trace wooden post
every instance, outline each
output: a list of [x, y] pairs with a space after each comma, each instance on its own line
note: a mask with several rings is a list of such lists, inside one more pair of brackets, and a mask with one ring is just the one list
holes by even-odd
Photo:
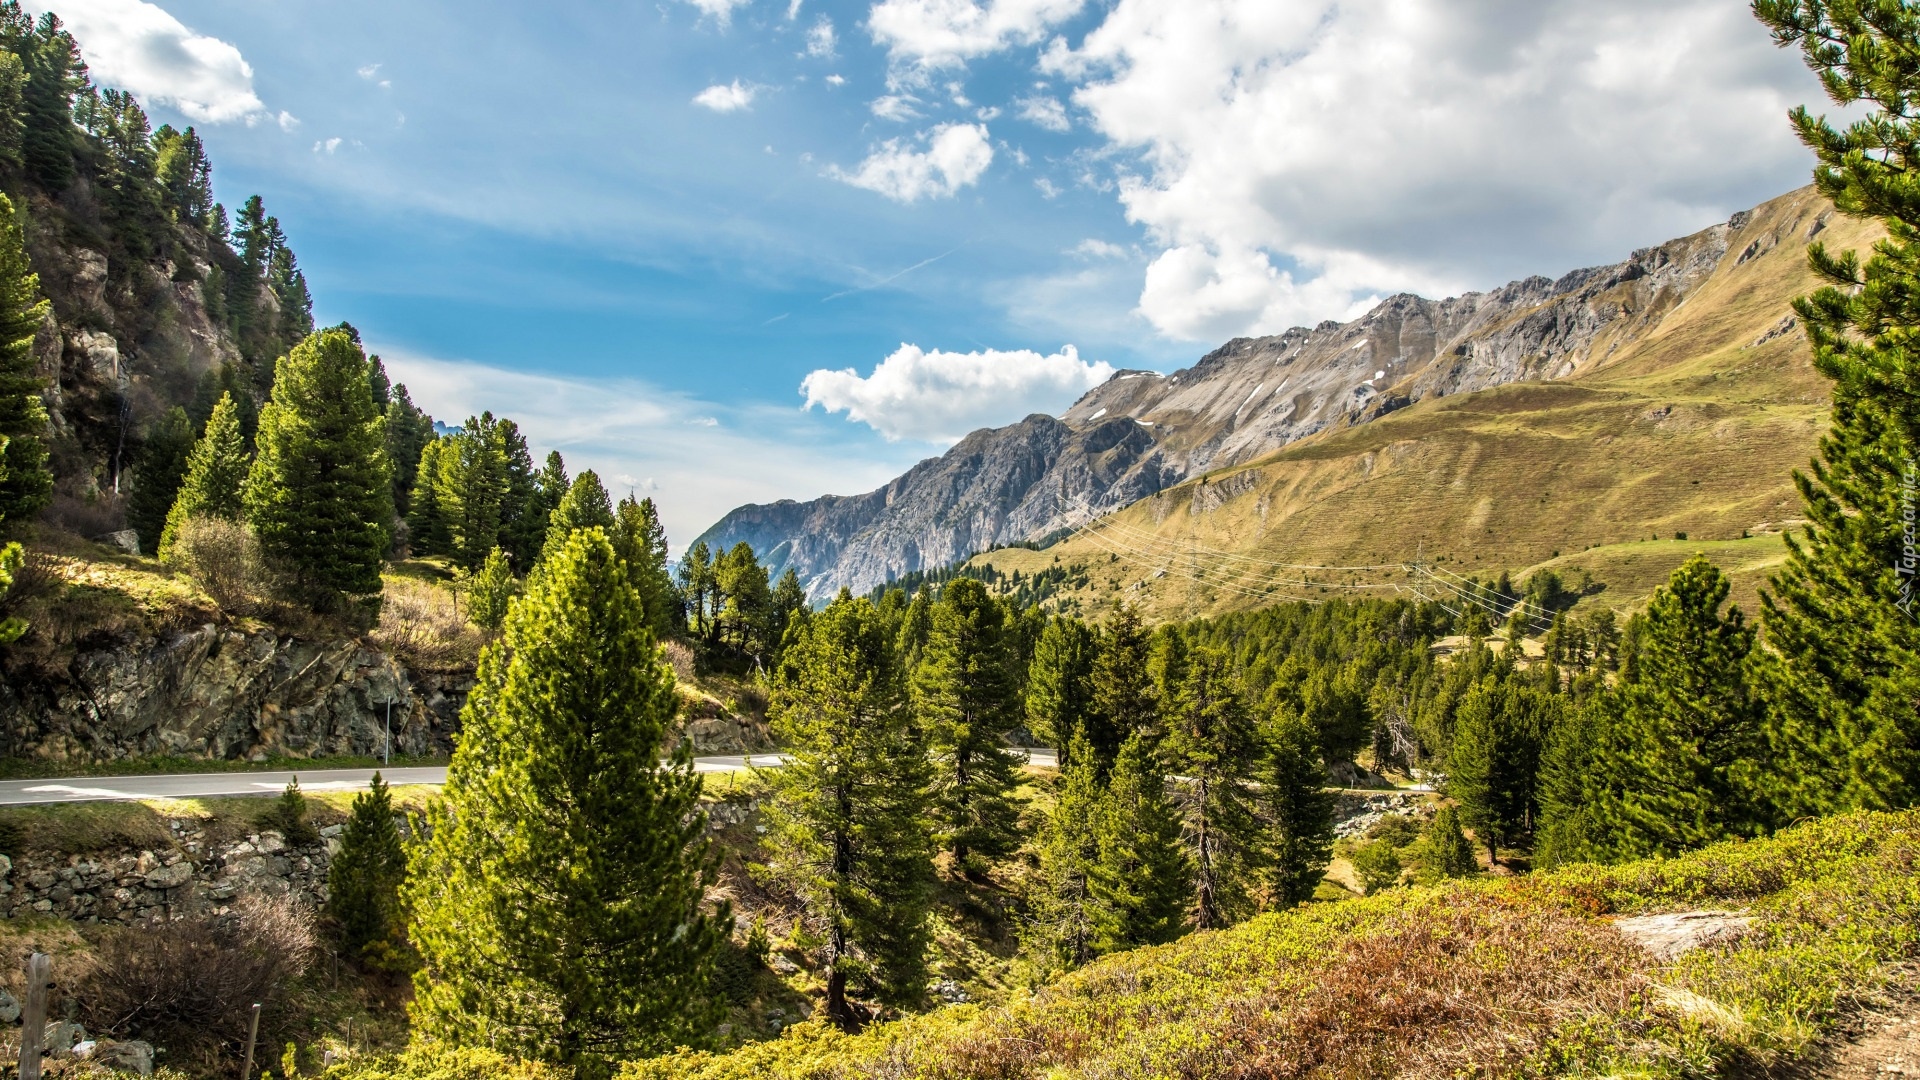
[[40, 1080], [42, 1073], [45, 1027], [48, 1010], [48, 992], [51, 986], [51, 958], [46, 953], [32, 952], [26, 962], [26, 1001], [22, 1014], [21, 1050], [19, 1068], [20, 1080]]
[[253, 1063], [254, 1053], [261, 1008], [260, 1003], [254, 1003], [251, 1009], [245, 1056], [240, 1080], [249, 1080]]

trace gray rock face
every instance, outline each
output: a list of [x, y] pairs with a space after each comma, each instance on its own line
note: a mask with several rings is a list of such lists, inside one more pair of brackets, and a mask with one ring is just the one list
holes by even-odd
[[1075, 425], [1037, 413], [1010, 427], [975, 431], [941, 457], [925, 460], [886, 486], [865, 495], [741, 507], [703, 534], [700, 540], [717, 549], [747, 541], [778, 573], [791, 565], [814, 598], [829, 597], [844, 585], [860, 592], [916, 570], [942, 567], [1000, 543], [1040, 536], [1084, 515], [1084, 507], [1110, 511], [1180, 480], [1177, 470], [1163, 468], [1154, 437], [1146, 427], [1126, 417]]
[[77, 653], [63, 671], [8, 671], [0, 692], [0, 734], [8, 755], [66, 760], [108, 760], [127, 756], [166, 755], [227, 759], [265, 756], [370, 755], [381, 751], [388, 700], [392, 700], [393, 750], [410, 754], [449, 753], [472, 675], [467, 672], [414, 672], [384, 653], [355, 640], [312, 641], [208, 625], [166, 639], [107, 644]]
[[[1601, 366], [1618, 347], [1652, 333], [1734, 251], [1743, 259], [1780, 238], [1746, 237], [1753, 211], [1698, 233], [1634, 253], [1621, 263], [1510, 283], [1502, 288], [1435, 301], [1404, 294], [1386, 299], [1359, 319], [1229, 342], [1172, 376], [1127, 370], [1086, 394], [1059, 419], [1036, 415], [1008, 427], [977, 431], [874, 493], [738, 507], [699, 538], [715, 548], [745, 541], [777, 568], [794, 567], [815, 600], [847, 587], [861, 593], [909, 571], [944, 566], [999, 544], [1037, 540], [1204, 472], [1247, 461], [1322, 431], [1368, 421], [1421, 400], [1525, 380], [1566, 378]], [[1816, 197], [1805, 188], [1774, 201], [1812, 202]]]

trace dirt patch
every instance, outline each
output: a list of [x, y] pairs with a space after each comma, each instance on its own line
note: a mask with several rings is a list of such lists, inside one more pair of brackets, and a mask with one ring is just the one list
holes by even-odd
[[1788, 1077], [1830, 1080], [1896, 1080], [1901, 1077], [1920, 1077], [1920, 970], [1907, 971], [1901, 988], [1884, 1005], [1861, 1016], [1845, 1035], [1828, 1042], [1802, 1060], [1797, 1067], [1783, 1074]]

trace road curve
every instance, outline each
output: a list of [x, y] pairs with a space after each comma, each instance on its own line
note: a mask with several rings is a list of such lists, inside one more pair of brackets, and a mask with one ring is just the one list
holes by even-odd
[[[121, 801], [274, 794], [297, 777], [303, 790], [313, 792], [365, 790], [376, 770], [392, 785], [444, 785], [446, 767], [406, 767], [387, 769], [329, 769], [305, 771], [236, 772], [0, 781], [0, 806], [34, 805], [94, 801]], [[786, 761], [785, 754], [766, 754], [702, 756], [694, 759], [696, 772], [725, 773], [778, 766]], [[1042, 748], [1022, 749], [1031, 764], [1053, 767], [1057, 760], [1054, 750]]]

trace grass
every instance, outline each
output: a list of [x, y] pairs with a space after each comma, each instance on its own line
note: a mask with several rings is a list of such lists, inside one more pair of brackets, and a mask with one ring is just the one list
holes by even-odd
[[[1900, 963], [1920, 955], [1920, 812], [1857, 815], [1801, 825], [1771, 840], [1720, 845], [1682, 858], [1385, 892], [1373, 897], [1263, 916], [1234, 929], [1113, 956], [999, 1007], [954, 1006], [847, 1035], [810, 1021], [771, 1041], [722, 1054], [691, 1052], [625, 1066], [623, 1080], [809, 1080], [830, 1078], [1151, 1078], [1520, 1075], [1694, 1076], [1773, 1066], [1792, 1059], [1882, 987]], [[1704, 906], [1745, 908], [1756, 923], [1746, 938], [1662, 964], [1612, 931], [1611, 914]]]
[[[171, 847], [175, 841], [169, 823], [187, 821], [204, 830], [215, 843], [237, 840], [259, 830], [259, 818], [278, 801], [274, 795], [108, 802], [89, 802], [0, 807], [0, 853], [15, 856], [28, 853], [66, 855], [123, 850], [146, 850]], [[305, 793], [309, 821], [318, 828], [346, 821], [355, 792]], [[394, 804], [407, 812], [422, 811], [439, 792], [435, 787], [413, 785], [392, 788]]]

